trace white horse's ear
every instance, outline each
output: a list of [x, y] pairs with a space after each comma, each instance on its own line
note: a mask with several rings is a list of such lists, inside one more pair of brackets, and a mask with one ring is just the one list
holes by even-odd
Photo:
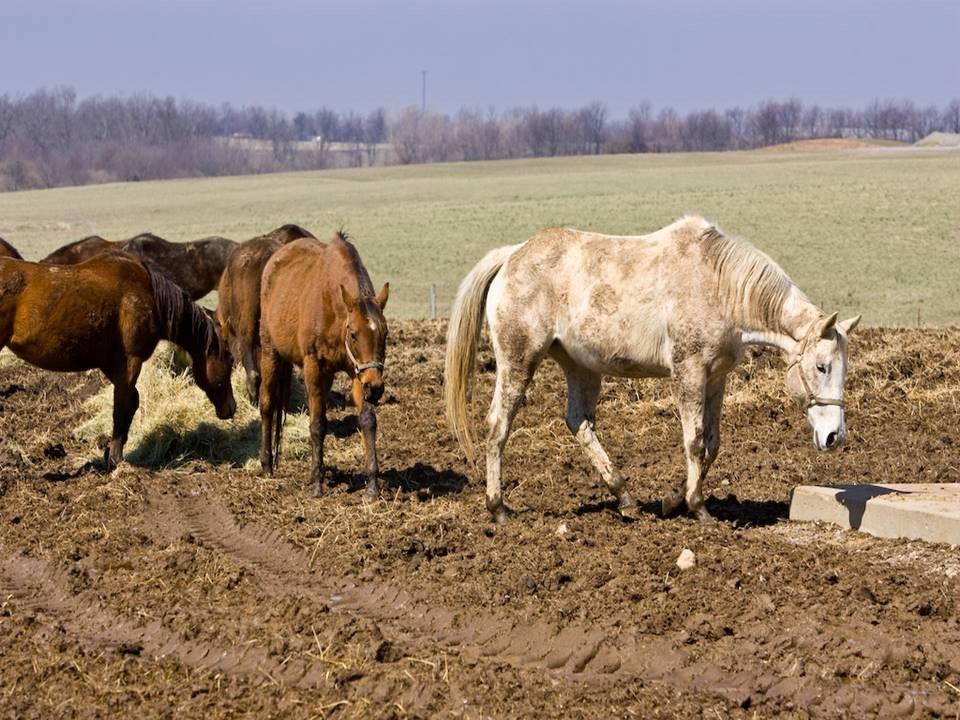
[[831, 337], [838, 318], [838, 313], [834, 312], [822, 322], [819, 328], [819, 334], [821, 339], [830, 339]]
[[848, 335], [856, 328], [860, 321], [862, 316], [858, 314], [858, 315], [852, 318], [846, 320], [839, 323], [840, 328], [843, 330], [844, 334]]

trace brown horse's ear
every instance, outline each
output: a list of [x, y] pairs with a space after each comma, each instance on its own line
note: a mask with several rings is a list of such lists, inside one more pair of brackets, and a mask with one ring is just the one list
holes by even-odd
[[822, 339], [830, 339], [831, 337], [838, 318], [838, 313], [834, 312], [822, 322], [819, 328], [819, 334]]
[[862, 315], [858, 315], [846, 320], [839, 323], [840, 328], [843, 330], [844, 334], [849, 335], [855, 328], [859, 323], [861, 319]]
[[339, 297], [345, 308], [349, 310], [355, 307], [357, 303], [357, 299], [352, 296], [342, 283], [339, 286]]
[[389, 297], [389, 281], [383, 287], [376, 297], [376, 301], [380, 307], [381, 311], [385, 308]]

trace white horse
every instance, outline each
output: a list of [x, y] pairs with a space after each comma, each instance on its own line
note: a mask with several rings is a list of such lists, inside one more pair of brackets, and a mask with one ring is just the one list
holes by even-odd
[[612, 236], [567, 229], [548, 229], [522, 244], [498, 248], [488, 253], [462, 281], [453, 308], [447, 335], [445, 397], [448, 420], [465, 453], [473, 458], [474, 450], [468, 416], [468, 397], [484, 310], [497, 362], [496, 385], [487, 420], [489, 427], [486, 444], [486, 506], [498, 522], [509, 517], [501, 486], [502, 453], [514, 418], [536, 367], [549, 354], [565, 372], [568, 388], [566, 423], [616, 498], [622, 515], [635, 516], [636, 504], [594, 432], [595, 412], [602, 376], [675, 377], [687, 465], [685, 487], [662, 500], [664, 516], [685, 508], [702, 519], [709, 519], [702, 493], [702, 482], [718, 451], [720, 418], [726, 375], [739, 363], [746, 345], [768, 345], [781, 349], [787, 362], [786, 387], [800, 404], [813, 431], [813, 443], [819, 451], [837, 448], [845, 437], [843, 389], [847, 368], [847, 337], [861, 317], [841, 322], [817, 308], [772, 259], [745, 241], [727, 236], [701, 217], [686, 217], [650, 235]]

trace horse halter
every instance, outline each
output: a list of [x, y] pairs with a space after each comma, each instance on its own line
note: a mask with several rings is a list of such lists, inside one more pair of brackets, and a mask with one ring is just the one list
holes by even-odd
[[787, 374], [796, 365], [805, 394], [803, 405], [803, 413], [815, 406], [836, 406], [841, 408], [845, 407], [843, 399], [822, 397], [814, 394], [800, 364], [804, 351], [809, 343], [806, 339], [800, 343], [800, 347], [795, 356], [787, 365]]
[[344, 346], [348, 357], [354, 367], [355, 372], [355, 376], [359, 376], [362, 371], [369, 369], [379, 369], [382, 373], [385, 367], [383, 362], [375, 360], [364, 363], [359, 363], [350, 348], [349, 341], [345, 334], [344, 341]]

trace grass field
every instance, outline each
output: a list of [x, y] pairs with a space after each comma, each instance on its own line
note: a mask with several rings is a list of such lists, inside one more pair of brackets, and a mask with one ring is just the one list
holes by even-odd
[[491, 247], [521, 241], [544, 226], [566, 225], [610, 233], [640, 234], [663, 226], [684, 213], [700, 213], [772, 254], [816, 301], [843, 314], [861, 312], [872, 325], [940, 325], [960, 323], [960, 154], [954, 152], [872, 150], [824, 153], [737, 153], [591, 157], [385, 168], [93, 186], [0, 195], [0, 234], [33, 260], [60, 245], [95, 232], [117, 240], [148, 229], [171, 239], [192, 239], [215, 233], [242, 240], [288, 221], [301, 223], [323, 237], [341, 225], [354, 236], [375, 283], [392, 282], [390, 315], [421, 318], [428, 313], [428, 285], [437, 283], [441, 315], [446, 315], [460, 277]]

